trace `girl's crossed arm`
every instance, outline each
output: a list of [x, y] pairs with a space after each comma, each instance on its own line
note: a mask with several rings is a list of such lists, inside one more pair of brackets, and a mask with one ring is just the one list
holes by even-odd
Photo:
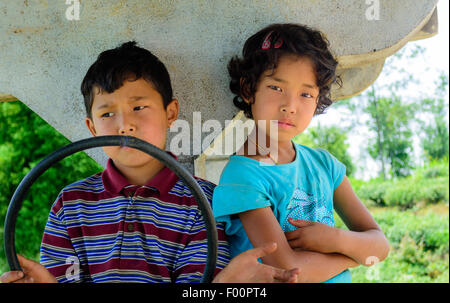
[[270, 207], [256, 209], [247, 211], [239, 214], [240, 219], [249, 238], [254, 247], [258, 247], [263, 245], [268, 242], [276, 242], [278, 247], [276, 251], [270, 255], [261, 258], [264, 264], [286, 269], [297, 268], [301, 269], [297, 282], [323, 282], [335, 276], [348, 268], [359, 265], [352, 259], [341, 254], [327, 254], [311, 251], [299, 251], [291, 248], [281, 227], [274, 215]]
[[347, 177], [345, 177], [339, 186], [335, 190], [333, 198], [336, 211], [350, 230], [337, 229], [324, 224], [315, 222], [298, 220], [289, 220], [293, 225], [299, 227], [297, 230], [285, 233], [291, 247], [298, 249], [303, 249], [327, 253], [339, 253], [348, 256], [363, 265], [369, 266], [383, 260], [387, 257], [389, 250], [389, 243], [381, 230], [367, 209], [355, 194]]

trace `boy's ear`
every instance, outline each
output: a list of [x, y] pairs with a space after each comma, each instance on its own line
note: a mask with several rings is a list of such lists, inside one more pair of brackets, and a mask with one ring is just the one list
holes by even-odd
[[177, 99], [173, 99], [167, 106], [166, 108], [167, 118], [169, 128], [170, 128], [173, 122], [177, 120], [179, 112], [179, 104]]
[[92, 136], [96, 136], [96, 132], [94, 123], [93, 123], [92, 119], [91, 119], [87, 117], [86, 116], [85, 121], [86, 125], [90, 132], [91, 132]]

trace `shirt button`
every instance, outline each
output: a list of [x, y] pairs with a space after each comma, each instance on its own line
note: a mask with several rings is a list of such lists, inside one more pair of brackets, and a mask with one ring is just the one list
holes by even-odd
[[127, 226], [127, 230], [130, 232], [134, 231], [134, 224], [133, 223], [129, 223]]

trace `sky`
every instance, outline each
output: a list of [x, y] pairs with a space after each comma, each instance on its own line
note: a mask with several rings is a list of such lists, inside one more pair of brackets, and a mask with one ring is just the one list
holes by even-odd
[[[409, 73], [411, 73], [420, 80], [419, 84], [411, 88], [408, 92], [411, 96], [433, 95], [435, 87], [434, 83], [442, 72], [449, 76], [449, 0], [439, 0], [438, 5], [438, 34], [430, 38], [407, 43], [404, 47], [409, 48], [413, 48], [418, 45], [425, 49], [424, 53], [418, 55], [413, 61], [403, 58], [397, 63], [401, 66]], [[353, 162], [358, 168], [355, 177], [360, 179], [367, 180], [378, 175], [380, 165], [371, 159], [365, 151], [367, 144], [367, 138], [373, 136], [364, 126], [349, 133], [347, 142], [350, 146], [348, 152], [352, 156]], [[345, 116], [341, 110], [330, 107], [325, 114], [315, 117], [311, 123], [310, 128], [315, 126], [344, 125]], [[417, 165], [423, 164], [420, 162], [421, 150], [419, 147], [420, 142], [418, 137], [414, 137], [414, 158]], [[376, 81], [377, 84], [393, 82], [383, 71]], [[446, 99], [448, 104], [449, 96], [447, 87]]]

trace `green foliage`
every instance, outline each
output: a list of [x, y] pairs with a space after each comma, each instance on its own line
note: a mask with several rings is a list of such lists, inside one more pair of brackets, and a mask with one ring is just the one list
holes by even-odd
[[447, 93], [448, 83], [448, 75], [442, 74], [437, 84], [435, 97], [431, 98], [426, 98], [421, 102], [422, 112], [428, 114], [425, 119], [419, 120], [424, 133], [421, 142], [425, 157], [428, 161], [432, 161], [434, 159], [441, 159], [449, 157], [449, 130], [446, 117], [448, 116], [448, 105], [446, 102], [445, 97]]
[[384, 261], [372, 267], [365, 267], [361, 266], [351, 270], [354, 282], [448, 282], [449, 230], [449, 226], [448, 207], [446, 215], [439, 214], [429, 211], [424, 214], [417, 214], [413, 211], [400, 211], [392, 208], [376, 212], [374, 217], [385, 234], [390, 244], [391, 248], [389, 255]]
[[403, 209], [414, 208], [418, 203], [432, 204], [440, 202], [449, 202], [449, 162], [444, 160], [439, 162], [435, 161], [433, 165], [416, 169], [412, 176], [400, 179], [384, 181], [379, 179], [373, 180], [362, 184], [355, 191], [360, 199], [364, 201], [369, 205], [384, 206], [397, 206]]
[[433, 160], [430, 162], [425, 166], [421, 168], [417, 168], [415, 172], [415, 174], [416, 178], [420, 178], [427, 179], [441, 177], [449, 177], [449, 159], [447, 158], [442, 158], [444, 159], [437, 160]]
[[[406, 104], [398, 97], [394, 95], [390, 97], [383, 97], [377, 96], [373, 87], [368, 93], [368, 104], [363, 110], [372, 118], [367, 121], [368, 128], [376, 133], [376, 138], [369, 140], [369, 146], [368, 150], [372, 158], [380, 160], [383, 165], [383, 169], [386, 170], [385, 164], [389, 163], [392, 177], [398, 177], [407, 176], [412, 167], [411, 163], [410, 154], [412, 154], [412, 132], [409, 126], [410, 120], [414, 115], [415, 109], [414, 105]], [[385, 176], [386, 171], [382, 171], [382, 176]]]
[[425, 53], [426, 49], [417, 45], [410, 44], [386, 60], [382, 75], [368, 90], [353, 98], [337, 102], [334, 107], [341, 108], [340, 112], [345, 116], [341, 123], [350, 123], [352, 128], [358, 130], [367, 126], [370, 132], [368, 138], [366, 150], [372, 159], [382, 165], [379, 176], [385, 179], [409, 176], [414, 166], [412, 157], [413, 137], [420, 138], [423, 154], [423, 160], [427, 162], [434, 159], [448, 158], [449, 152], [448, 97], [448, 75], [443, 72], [436, 83], [435, 92], [431, 96], [421, 91], [421, 82], [419, 77], [405, 70], [404, 65], [413, 64], [415, 59]]
[[348, 178], [354, 191], [357, 192], [359, 191], [362, 186], [366, 184], [366, 182], [362, 180], [358, 179], [354, 178], [356, 177], [349, 176]]
[[360, 199], [374, 205], [379, 206], [386, 206], [385, 195], [386, 197], [386, 191], [389, 186], [390, 182], [387, 182], [381, 179], [374, 179], [369, 182], [365, 182], [360, 185], [359, 189], [354, 188], [355, 191]]
[[[70, 143], [69, 141], [28, 108], [22, 102], [0, 103], [0, 118], [3, 126], [0, 131], [0, 221], [4, 222], [9, 202], [15, 190], [25, 175], [46, 156], [57, 149]], [[84, 153], [77, 153], [57, 163], [40, 177], [34, 184], [28, 193], [18, 216], [16, 228], [16, 247], [18, 252], [33, 259], [38, 256], [40, 243], [50, 208], [61, 189], [65, 186], [102, 170], [98, 164]], [[2, 248], [0, 254], [3, 258]]]
[[391, 206], [398, 206], [403, 209], [412, 208], [415, 204], [417, 200], [418, 194], [419, 189], [417, 185], [410, 182], [405, 182], [403, 181], [395, 182], [388, 187], [385, 192], [385, 197], [384, 197], [386, 205]]
[[422, 182], [422, 186], [417, 195], [417, 200], [422, 201], [426, 203], [433, 204], [437, 203], [441, 201], [449, 201], [449, 177], [443, 177], [441, 178], [437, 178], [430, 180]]
[[313, 148], [322, 148], [328, 151], [346, 166], [346, 172], [347, 176], [351, 176], [356, 169], [348, 152], [349, 145], [346, 143], [347, 137], [345, 130], [336, 126], [324, 127], [319, 125], [316, 127], [309, 127], [306, 132], [302, 133], [293, 139], [296, 143]]

